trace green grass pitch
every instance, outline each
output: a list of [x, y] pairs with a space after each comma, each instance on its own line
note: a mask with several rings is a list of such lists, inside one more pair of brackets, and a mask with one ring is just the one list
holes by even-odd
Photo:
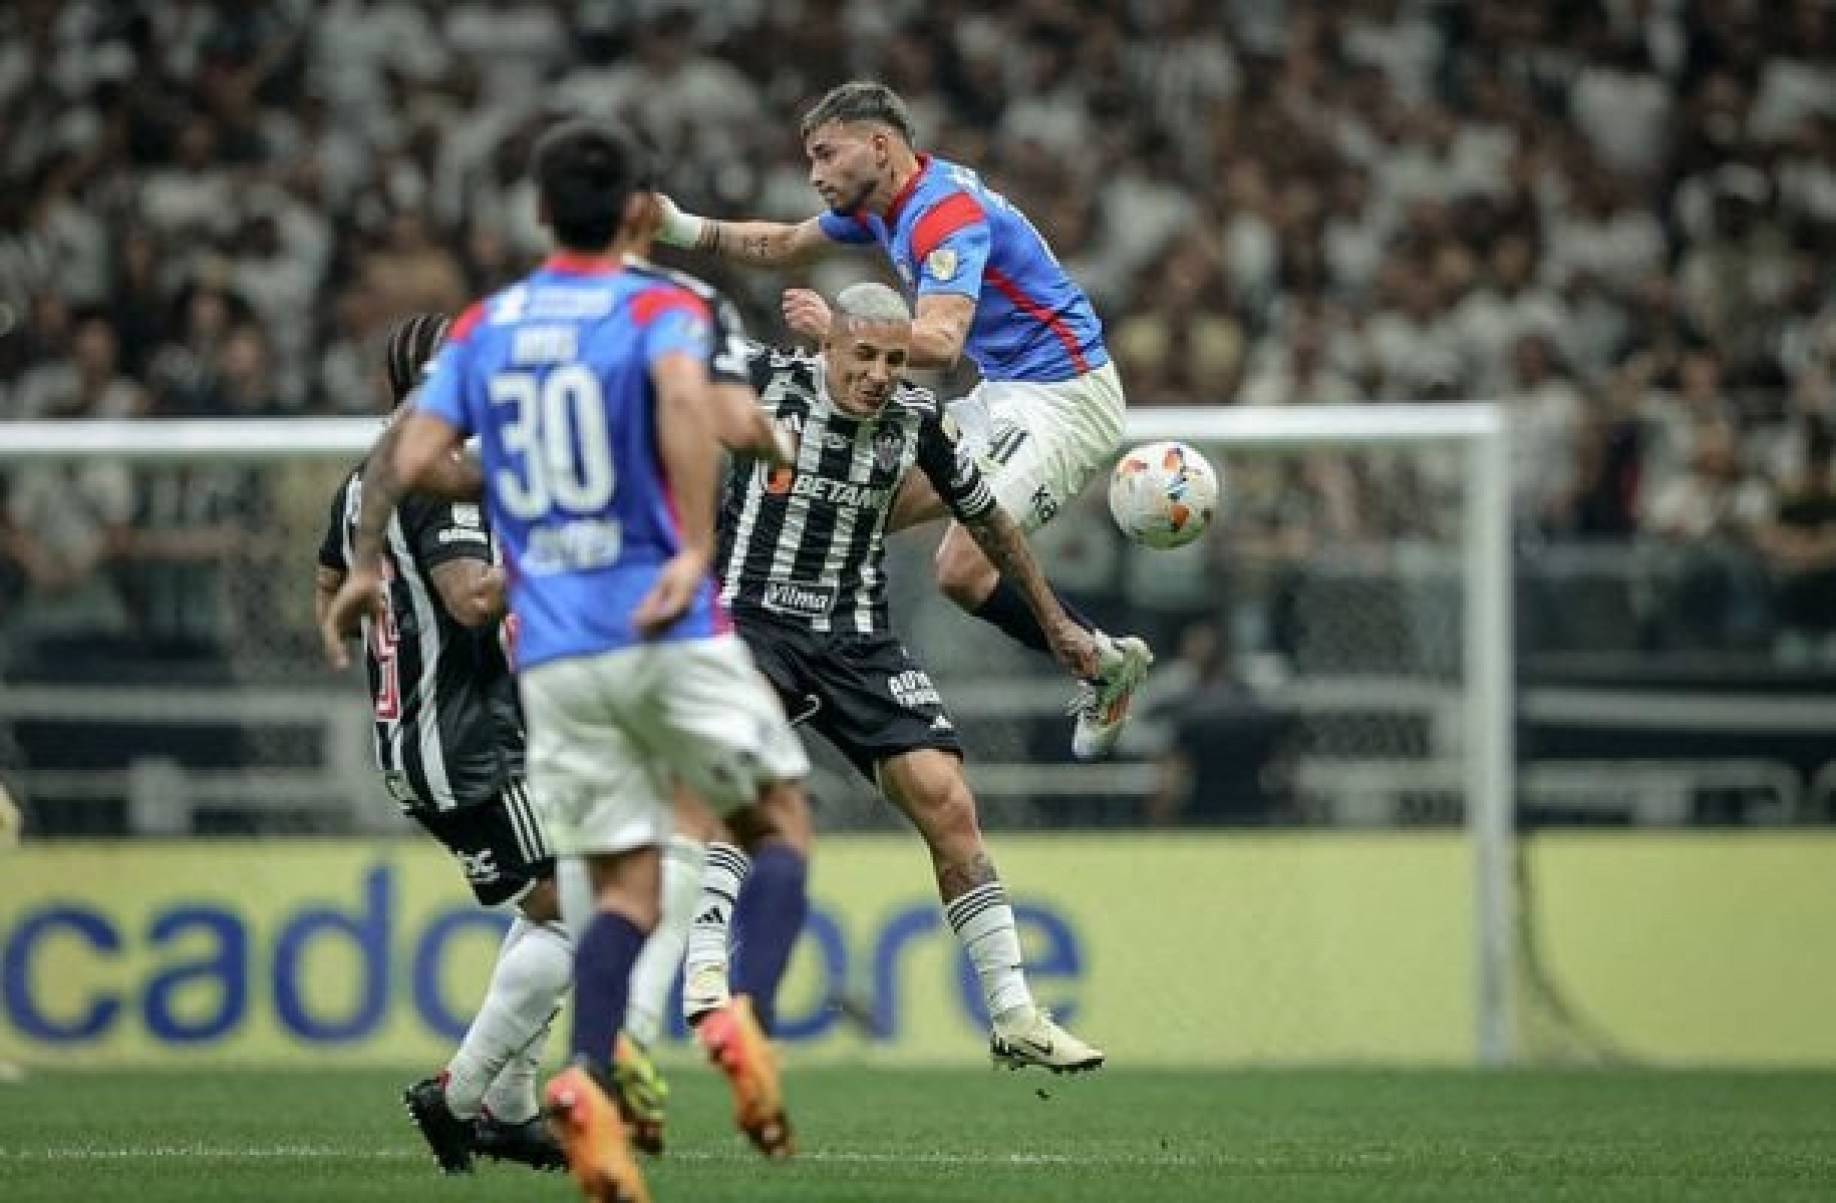
[[[1280, 1072], [1183, 1073], [1116, 1070], [1072, 1080], [1005, 1072], [832, 1069], [793, 1071], [787, 1082], [801, 1155], [789, 1165], [764, 1164], [729, 1130], [725, 1091], [708, 1070], [676, 1070], [669, 1155], [646, 1166], [656, 1199], [720, 1203], [913, 1201], [1104, 1203], [1234, 1200], [1539, 1200], [1786, 1201], [1836, 1198], [1836, 1074], [1579, 1071], [1486, 1073]], [[576, 1196], [566, 1178], [487, 1163], [470, 1179], [440, 1179], [397, 1102], [408, 1075], [334, 1071], [294, 1073], [44, 1073], [0, 1088], [0, 1201], [124, 1200], [151, 1203], [322, 1200], [566, 1200]]]

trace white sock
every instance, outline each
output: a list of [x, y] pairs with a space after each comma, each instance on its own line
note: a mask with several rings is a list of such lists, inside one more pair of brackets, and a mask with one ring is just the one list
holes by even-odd
[[483, 1108], [496, 1118], [510, 1124], [522, 1123], [535, 1118], [539, 1111], [537, 1092], [538, 1079], [548, 1038], [552, 1029], [552, 1015], [550, 1022], [544, 1025], [527, 1046], [510, 1060], [491, 1083], [482, 1100]]
[[456, 1116], [467, 1119], [478, 1114], [488, 1087], [513, 1058], [535, 1042], [561, 1004], [572, 978], [573, 944], [559, 924], [534, 924], [518, 916], [502, 944], [484, 1001], [448, 1067], [447, 1104]]
[[730, 961], [729, 928], [737, 897], [751, 869], [751, 860], [744, 851], [732, 845], [717, 842], [708, 845], [698, 901], [695, 906], [693, 920], [688, 932], [685, 977], [692, 981], [701, 972], [719, 972], [724, 978]]
[[671, 988], [682, 965], [689, 932], [701, 894], [707, 844], [680, 834], [672, 836], [663, 851], [661, 874], [661, 900], [659, 920], [632, 970], [624, 1031], [645, 1048], [654, 1047], [660, 1037]]
[[1035, 1004], [1026, 981], [1016, 924], [1002, 885], [997, 881], [978, 886], [945, 904], [945, 915], [978, 974], [988, 1014], [997, 1019], [1023, 1009], [1029, 1013]]

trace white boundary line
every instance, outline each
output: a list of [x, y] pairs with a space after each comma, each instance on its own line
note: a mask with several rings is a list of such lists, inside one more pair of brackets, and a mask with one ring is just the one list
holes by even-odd
[[[245, 1148], [182, 1144], [143, 1146], [56, 1146], [40, 1149], [0, 1149], [0, 1162], [67, 1162], [183, 1159], [198, 1160], [332, 1159], [350, 1161], [383, 1160], [425, 1160], [430, 1156], [424, 1149], [346, 1149], [325, 1145], [285, 1145]], [[823, 1164], [1015, 1167], [1074, 1165], [1196, 1166], [1226, 1164], [1223, 1157], [1186, 1155], [1173, 1152], [1105, 1155], [1083, 1155], [1040, 1153], [885, 1153], [844, 1150], [798, 1151], [793, 1161]], [[711, 1149], [671, 1151], [664, 1161], [714, 1163], [758, 1160], [752, 1150], [736, 1146], [731, 1152]]]

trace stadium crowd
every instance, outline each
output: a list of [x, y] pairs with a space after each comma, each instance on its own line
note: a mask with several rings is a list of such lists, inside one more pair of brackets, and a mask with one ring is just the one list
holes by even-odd
[[[1526, 549], [1608, 540], [1656, 549], [1640, 561], [1668, 598], [1636, 632], [1645, 644], [1829, 650], [1836, 613], [1836, 498], [1828, 436], [1836, 412], [1836, 7], [1824, 0], [1351, 0], [1343, 4], [1271, 0], [1022, 0], [992, 9], [963, 0], [633, 0], [283, 0], [270, 4], [15, 0], [0, 15], [0, 419], [377, 413], [383, 327], [410, 309], [452, 310], [523, 268], [541, 245], [521, 169], [534, 135], [562, 113], [620, 114], [669, 152], [668, 187], [695, 211], [800, 218], [815, 210], [795, 129], [800, 107], [840, 78], [872, 74], [904, 93], [930, 148], [976, 165], [1033, 217], [1100, 307], [1133, 404], [1284, 404], [1491, 397], [1508, 402], [1517, 430], [1515, 492]], [[0, 472], [0, 608], [16, 639], [75, 629], [185, 645], [222, 639], [225, 550], [284, 574], [317, 513], [296, 515], [271, 474], [93, 463]], [[1240, 565], [1429, 528], [1447, 508], [1379, 463], [1322, 455], [1234, 473], [1230, 554]], [[718, 276], [773, 336], [780, 277]], [[805, 278], [830, 290], [872, 265], [865, 258]]]

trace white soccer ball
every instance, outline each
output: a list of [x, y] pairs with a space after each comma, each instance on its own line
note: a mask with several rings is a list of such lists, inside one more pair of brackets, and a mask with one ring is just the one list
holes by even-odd
[[1195, 448], [1175, 440], [1142, 445], [1124, 454], [1112, 472], [1108, 496], [1112, 517], [1124, 534], [1135, 542], [1154, 549], [1173, 549], [1189, 544], [1204, 532], [1217, 510], [1220, 498], [1220, 478], [1211, 464]]

